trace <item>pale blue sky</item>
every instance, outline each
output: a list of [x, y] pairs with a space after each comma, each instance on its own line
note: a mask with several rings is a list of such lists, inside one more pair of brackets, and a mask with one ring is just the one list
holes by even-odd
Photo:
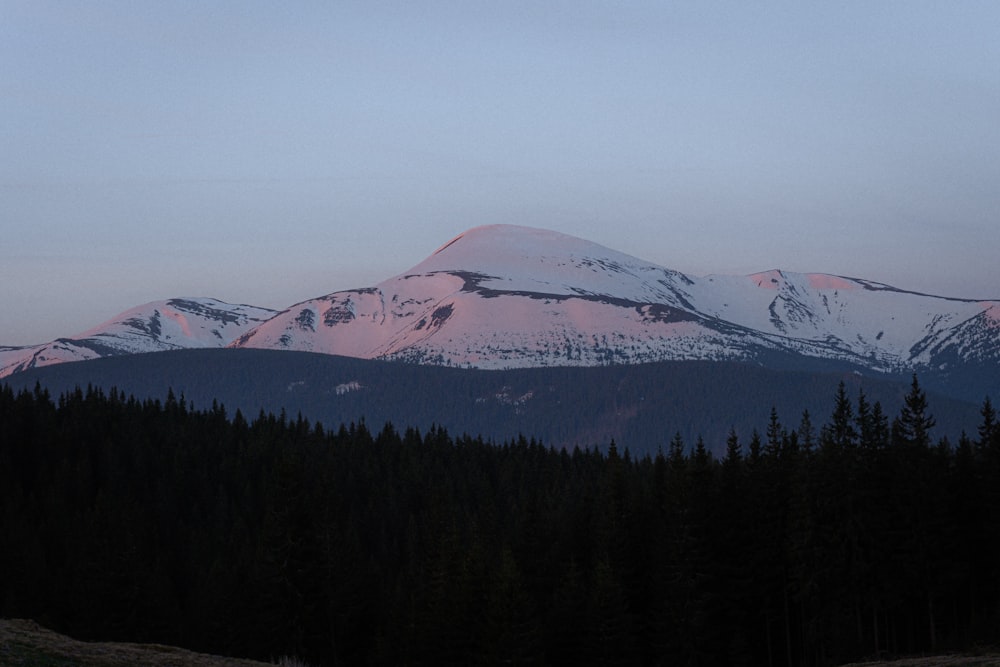
[[0, 344], [29, 344], [79, 332], [137, 304], [175, 296], [206, 296], [275, 308], [340, 289], [370, 285], [413, 266], [453, 235], [479, 224], [510, 223], [556, 229], [692, 274], [755, 272], [775, 268], [863, 277], [918, 291], [970, 298], [1000, 299], [1000, 2], [949, 2], [476, 2], [78, 2], [0, 1]]

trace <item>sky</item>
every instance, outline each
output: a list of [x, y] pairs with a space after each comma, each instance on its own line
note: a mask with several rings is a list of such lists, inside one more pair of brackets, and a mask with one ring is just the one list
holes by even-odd
[[546, 228], [584, 238], [691, 275], [746, 274], [777, 268], [867, 278], [914, 291], [973, 299], [1000, 299], [1000, 3], [967, 1], [719, 2], [526, 1], [190, 2], [0, 0], [0, 345], [27, 345], [79, 333], [135, 305], [170, 297], [203, 296], [279, 309], [332, 291], [370, 286], [417, 264], [446, 241], [474, 225], [506, 223]]

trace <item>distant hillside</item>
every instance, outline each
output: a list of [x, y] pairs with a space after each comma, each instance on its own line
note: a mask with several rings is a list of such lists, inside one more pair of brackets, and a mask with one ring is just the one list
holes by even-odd
[[[774, 370], [744, 363], [696, 361], [589, 367], [566, 367], [486, 371], [357, 359], [310, 353], [239, 349], [196, 349], [108, 358], [30, 370], [5, 379], [12, 387], [32, 387], [39, 382], [55, 394], [80, 386], [114, 387], [141, 398], [165, 398], [169, 389], [203, 409], [218, 400], [232, 415], [238, 408], [250, 418], [263, 411], [302, 416], [330, 427], [363, 419], [374, 429], [389, 421], [401, 428], [442, 426], [453, 434], [468, 433], [499, 441], [523, 435], [557, 447], [606, 446], [612, 438], [635, 454], [654, 453], [679, 432], [690, 446], [700, 434], [709, 448], [720, 453], [731, 427], [747, 443], [754, 428], [763, 434], [772, 405], [787, 428], [797, 429], [804, 409], [809, 411], [814, 425], [829, 418], [838, 383], [844, 381], [853, 400], [862, 389], [871, 403], [879, 400], [888, 417], [896, 415], [911, 378], [869, 378], [836, 366], [810, 370]], [[973, 434], [979, 422], [978, 406], [929, 393], [930, 409], [939, 422], [933, 436], [947, 435], [955, 441], [963, 430]]]

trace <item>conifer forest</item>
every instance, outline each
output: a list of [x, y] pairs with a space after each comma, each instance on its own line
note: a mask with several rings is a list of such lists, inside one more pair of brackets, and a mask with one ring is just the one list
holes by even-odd
[[80, 389], [60, 395], [0, 387], [0, 617], [29, 618], [74, 638], [171, 644], [203, 652], [268, 660], [292, 655], [310, 665], [833, 665], [874, 656], [894, 656], [1000, 643], [1000, 424], [989, 398], [983, 401], [979, 426], [956, 441], [935, 438], [932, 407], [915, 376], [901, 411], [889, 415], [862, 393], [831, 386], [829, 413], [785, 415], [763, 407], [758, 431], [730, 434], [725, 443], [690, 442], [666, 432], [656, 455], [632, 456], [625, 441], [559, 451], [526, 436], [499, 443], [437, 427], [421, 432], [404, 424], [319, 424], [291, 415], [229, 413], [221, 404], [196, 409], [180, 395], [141, 401], [116, 390]]

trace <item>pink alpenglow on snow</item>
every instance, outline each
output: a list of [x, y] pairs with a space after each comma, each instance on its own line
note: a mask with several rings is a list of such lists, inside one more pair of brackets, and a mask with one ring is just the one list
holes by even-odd
[[[927, 363], [949, 340], [950, 327], [985, 310], [983, 305], [906, 293], [886, 286], [827, 274], [801, 274], [772, 270], [741, 278], [728, 276], [692, 277], [578, 238], [546, 230], [508, 225], [474, 227], [450, 240], [417, 266], [368, 290], [335, 293], [293, 307], [237, 340], [233, 346], [309, 350], [363, 357], [489, 368], [630, 363], [667, 359], [744, 359], [748, 348], [829, 357], [895, 370], [906, 364]], [[348, 301], [355, 305], [356, 317], [336, 316]]]
[[809, 283], [812, 288], [818, 290], [852, 290], [859, 288], [859, 284], [843, 277], [826, 274], [808, 274]]
[[984, 312], [985, 316], [993, 327], [1000, 327], [1000, 303], [994, 302], [980, 302], [980, 305], [985, 308]]
[[753, 360], [779, 353], [843, 361], [872, 370], [898, 372], [966, 359], [1000, 364], [1000, 302], [943, 298], [908, 292], [875, 282], [832, 275], [774, 270], [743, 276], [690, 276], [603, 246], [557, 232], [513, 225], [491, 225], [473, 228], [451, 239], [413, 268], [368, 288], [336, 292], [294, 305], [280, 312], [204, 299], [176, 299], [139, 306], [82, 335], [31, 348], [0, 348], [0, 376], [35, 366], [116, 354], [194, 347], [224, 346], [302, 351], [433, 364], [488, 368], [641, 363], [662, 360]]
[[180, 298], [153, 302], [132, 308], [104, 323], [74, 336], [31, 347], [0, 349], [0, 377], [31, 368], [108, 356], [187, 348], [224, 347], [253, 327], [269, 319], [276, 312], [269, 309], [237, 304], [229, 304], [212, 298]]

